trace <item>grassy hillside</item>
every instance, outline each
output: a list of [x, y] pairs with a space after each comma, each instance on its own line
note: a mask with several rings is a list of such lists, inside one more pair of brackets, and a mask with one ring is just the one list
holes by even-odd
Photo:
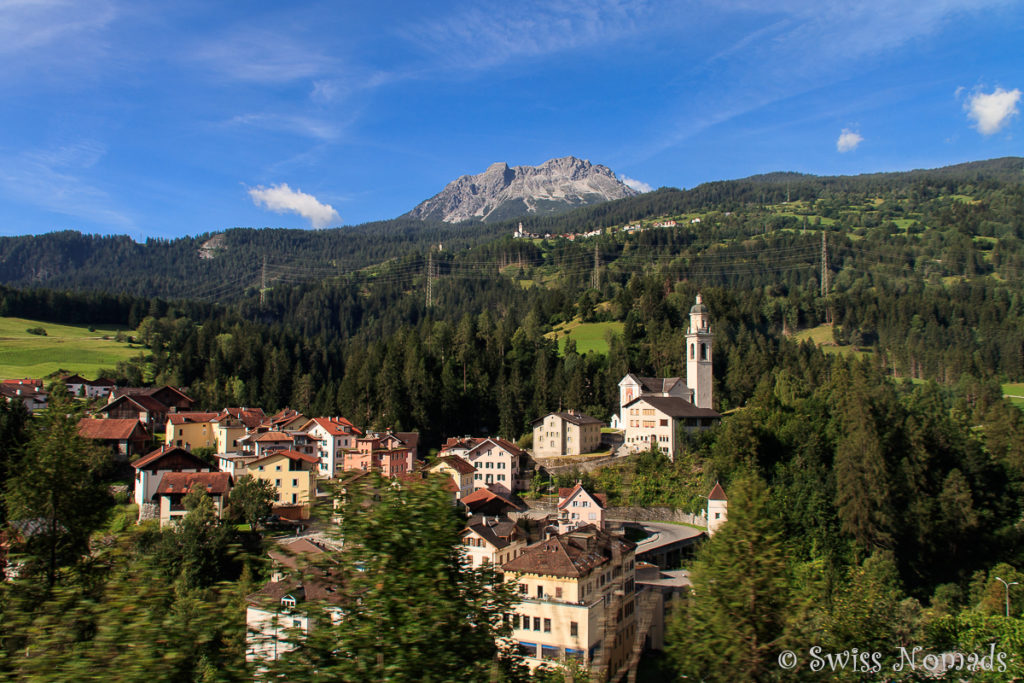
[[[20, 378], [24, 377], [41, 378], [60, 369], [78, 373], [88, 378], [95, 378], [101, 368], [113, 368], [118, 361], [127, 359], [139, 352], [138, 347], [112, 340], [117, 330], [109, 327], [98, 327], [89, 332], [88, 326], [75, 326], [41, 322], [22, 318], [0, 317], [0, 378]], [[31, 334], [26, 331], [33, 328], [44, 328], [47, 336]]]
[[836, 345], [833, 339], [832, 325], [823, 324], [815, 327], [801, 330], [795, 333], [792, 337], [795, 341], [800, 342], [810, 339], [826, 353], [852, 354], [861, 359], [871, 353], [849, 345]]
[[608, 353], [608, 344], [606, 340], [606, 333], [610, 330], [614, 334], [621, 334], [623, 330], [623, 322], [583, 323], [577, 320], [572, 321], [558, 326], [548, 335], [558, 339], [560, 353], [564, 352], [566, 341], [571, 338], [576, 342], [577, 352], [583, 354], [592, 351], [602, 354]]
[[1007, 383], [1002, 385], [1004, 396], [1008, 398], [1013, 404], [1024, 410], [1024, 383]]

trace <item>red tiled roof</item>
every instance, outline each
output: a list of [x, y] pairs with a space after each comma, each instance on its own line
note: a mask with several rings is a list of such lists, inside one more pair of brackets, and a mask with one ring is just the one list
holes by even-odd
[[1, 382], [6, 385], [34, 386], [41, 388], [44, 382], [40, 379], [25, 378], [21, 379], [5, 379]]
[[491, 438], [480, 439], [467, 454], [468, 455], [479, 449], [483, 448], [488, 442], [494, 444], [515, 456], [523, 455], [525, 452], [513, 443], [503, 438], [489, 437]]
[[168, 415], [168, 419], [172, 424], [177, 425], [188, 423], [195, 423], [210, 422], [216, 419], [219, 414], [212, 412], [206, 412], [189, 411], [173, 413]]
[[505, 505], [519, 511], [525, 510], [526, 506], [521, 499], [510, 491], [498, 484], [492, 484], [484, 488], [477, 489], [470, 494], [462, 498], [461, 502], [469, 508], [474, 509], [492, 501], [499, 501]]
[[141, 438], [145, 438], [149, 435], [137, 419], [107, 419], [81, 418], [77, 424], [78, 434], [84, 438], [97, 439], [113, 439], [122, 440], [131, 438], [137, 429], [141, 431]]
[[712, 490], [708, 496], [709, 500], [723, 500], [727, 501], [727, 497], [722, 486], [717, 481]]
[[275, 431], [270, 431], [259, 435], [254, 440], [258, 442], [271, 442], [292, 441], [292, 437], [283, 432]]
[[253, 463], [262, 461], [275, 456], [284, 456], [290, 460], [301, 461], [314, 464], [319, 462], [319, 460], [316, 456], [300, 453], [296, 451], [284, 449], [272, 451], [256, 460], [252, 461]]
[[168, 472], [163, 475], [156, 493], [162, 495], [188, 492], [194, 488], [198, 487], [210, 494], [224, 495], [231, 489], [231, 475], [226, 472]]
[[311, 420], [332, 436], [344, 435], [353, 433], [358, 434], [362, 433], [348, 420], [343, 417], [318, 417]]
[[457, 472], [461, 474], [469, 474], [475, 472], [475, 467], [461, 457], [453, 455], [449, 455], [447, 456], [439, 456], [433, 465], [434, 466], [440, 463], [445, 463], [449, 465]]

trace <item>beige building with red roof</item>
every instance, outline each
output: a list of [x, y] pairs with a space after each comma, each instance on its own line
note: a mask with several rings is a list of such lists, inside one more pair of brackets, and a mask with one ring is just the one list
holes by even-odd
[[319, 460], [316, 456], [309, 455], [286, 449], [272, 451], [264, 456], [256, 458], [245, 465], [245, 473], [262, 480], [269, 481], [277, 492], [277, 500], [274, 506], [274, 513], [290, 519], [308, 519], [316, 496], [316, 470]]
[[217, 517], [221, 518], [227, 502], [228, 495], [232, 486], [231, 474], [224, 472], [169, 472], [163, 476], [157, 489], [157, 495], [160, 501], [159, 517], [161, 527], [180, 521], [187, 513], [183, 502], [186, 495], [194, 489], [199, 489], [211, 498]]
[[440, 455], [425, 468], [430, 472], [444, 475], [449, 477], [456, 500], [460, 500], [474, 491], [475, 468], [463, 458], [455, 455]]
[[449, 439], [441, 449], [440, 455], [457, 455], [469, 462], [475, 469], [473, 486], [477, 489], [493, 484], [498, 484], [512, 491], [524, 489], [524, 483], [521, 478], [522, 466], [522, 459], [526, 456], [525, 452], [513, 443], [505, 439], [493, 437], [473, 438], [466, 437], [462, 439]]
[[579, 661], [591, 671], [592, 680], [606, 681], [627, 666], [636, 635], [635, 544], [588, 524], [570, 532], [550, 537], [528, 547], [517, 557], [502, 566], [507, 582], [517, 584], [520, 600], [511, 616], [513, 643], [532, 669], [542, 663], [564, 664], [571, 660]]

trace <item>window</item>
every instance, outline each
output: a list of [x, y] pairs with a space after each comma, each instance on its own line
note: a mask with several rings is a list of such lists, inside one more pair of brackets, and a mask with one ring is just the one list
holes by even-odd
[[578, 623], [574, 621], [570, 621], [570, 635], [574, 637], [578, 637]]
[[528, 588], [527, 584], [523, 583], [519, 583], [519, 592], [524, 595], [528, 594]]
[[668, 420], [666, 419], [661, 419], [659, 422], [661, 427], [667, 427], [668, 425]]
[[533, 630], [538, 631], [542, 630], [541, 629], [541, 618], [539, 617], [533, 617]]
[[301, 620], [295, 619], [293, 620], [292, 621], [292, 627], [295, 628], [301, 628], [302, 624]]
[[298, 487], [298, 479], [292, 479], [292, 486], [294, 487]]
[[551, 619], [549, 618], [545, 618], [543, 624], [544, 628], [544, 632], [549, 633], [551, 632]]
[[700, 348], [700, 360], [707, 360], [708, 356], [707, 351], [707, 346], [705, 343], [701, 343]]
[[530, 630], [530, 617], [529, 617], [524, 614], [523, 617], [523, 628], [528, 631]]
[[536, 593], [536, 597], [539, 599], [543, 599], [544, 595], [544, 592], [543, 585], [538, 585], [537, 588]]
[[691, 343], [690, 348], [690, 359], [694, 359], [695, 357], [695, 345]]
[[555, 597], [558, 598], [562, 598], [563, 593], [563, 589], [560, 586], [555, 588]]

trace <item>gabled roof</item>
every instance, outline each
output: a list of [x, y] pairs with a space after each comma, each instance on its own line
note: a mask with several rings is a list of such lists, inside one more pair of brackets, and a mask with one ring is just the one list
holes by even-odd
[[526, 548], [522, 554], [502, 566], [503, 571], [528, 573], [569, 578], [579, 578], [587, 575], [595, 568], [611, 561], [616, 553], [625, 553], [635, 549], [635, 544], [622, 538], [613, 536], [592, 525], [585, 525], [573, 531], [546, 539]]
[[261, 408], [254, 408], [236, 407], [234, 408], [225, 408], [218, 414], [214, 421], [221, 422], [232, 418], [241, 421], [246, 428], [253, 429], [263, 422], [266, 416]]
[[108, 378], [100, 377], [93, 381], [87, 381], [86, 383], [94, 387], [98, 386], [111, 387], [115, 387], [116, 383], [112, 380]]
[[607, 505], [607, 495], [598, 493], [592, 494], [584, 489], [581, 483], [577, 483], [574, 487], [568, 488], [559, 488], [558, 492], [559, 500], [556, 508], [561, 509], [567, 507], [572, 500], [580, 494], [585, 494], [599, 505], [603, 510]]
[[161, 459], [172, 456], [181, 457], [194, 461], [198, 467], [205, 469], [213, 469], [210, 465], [184, 448], [178, 447], [169, 447], [165, 445], [157, 449], [131, 463], [132, 468], [140, 469], [146, 467], [150, 468]]
[[474, 459], [480, 455], [479, 451], [484, 450], [490, 444], [497, 446], [516, 456], [523, 455], [525, 452], [513, 443], [503, 438], [490, 437], [479, 440], [467, 453], [468, 458]]
[[90, 381], [86, 379], [77, 374], [72, 374], [67, 376], [61, 377], [60, 380], [66, 384], [86, 384]]
[[279, 456], [283, 456], [294, 461], [300, 461], [315, 464], [320, 461], [316, 456], [300, 453], [296, 451], [284, 449], [286, 450], [275, 450], [248, 463], [249, 465]]
[[716, 483], [712, 490], [708, 496], [709, 500], [722, 500], [726, 501], [728, 500], [723, 488], [720, 483], [716, 482]]
[[565, 411], [549, 413], [532, 421], [532, 425], [542, 422], [552, 415], [554, 415], [566, 421], [576, 425], [595, 424], [605, 424], [601, 420], [577, 411]]
[[264, 432], [253, 439], [258, 442], [270, 442], [293, 441], [292, 437], [286, 433], [277, 431], [271, 431], [267, 432]]
[[211, 422], [215, 420], [219, 414], [215, 412], [182, 411], [168, 415], [168, 419], [173, 425], [177, 425], [189, 423], [196, 423]]
[[139, 410], [150, 412], [164, 413], [168, 412], [168, 406], [151, 396], [144, 394], [121, 394], [94, 412], [107, 412], [115, 405], [122, 402], [127, 402], [133, 405]]
[[526, 504], [516, 495], [500, 484], [490, 484], [486, 487], [478, 489], [462, 498], [461, 502], [471, 511], [486, 507], [490, 507], [496, 503], [500, 506], [521, 512], [527, 508]]
[[319, 417], [313, 418], [303, 425], [303, 431], [307, 431], [312, 428], [311, 423], [321, 427], [324, 431], [333, 436], [338, 436], [350, 434], [363, 434], [350, 421], [343, 417]]
[[642, 396], [626, 404], [625, 409], [640, 402], [644, 402], [672, 418], [721, 418], [720, 414], [711, 409], [697, 407], [687, 400], [673, 396], [666, 397], [658, 396]]
[[619, 384], [621, 385], [630, 379], [641, 387], [641, 394], [653, 393], [654, 394], [662, 394], [667, 393], [673, 389], [677, 384], [685, 384], [680, 377], [662, 378], [642, 377], [638, 376], [633, 373], [628, 373]]
[[230, 473], [224, 472], [168, 472], [163, 475], [156, 492], [159, 495], [184, 494], [197, 487], [212, 495], [224, 495], [230, 490], [232, 481]]
[[130, 439], [134, 434], [138, 433], [139, 438], [148, 438], [148, 433], [138, 420], [130, 418], [124, 419], [113, 419], [81, 418], [77, 424], [78, 434], [84, 438], [112, 440], [112, 439], [123, 440]]
[[491, 516], [473, 515], [460, 535], [464, 536], [471, 532], [476, 533], [488, 543], [498, 549], [502, 549], [510, 545], [516, 533], [516, 524], [506, 517], [500, 516]]
[[475, 472], [475, 467], [459, 456], [451, 455], [442, 455], [437, 457], [434, 463], [428, 466], [428, 469], [433, 470], [440, 464], [444, 463], [448, 465], [457, 472], [461, 474], [470, 474]]

